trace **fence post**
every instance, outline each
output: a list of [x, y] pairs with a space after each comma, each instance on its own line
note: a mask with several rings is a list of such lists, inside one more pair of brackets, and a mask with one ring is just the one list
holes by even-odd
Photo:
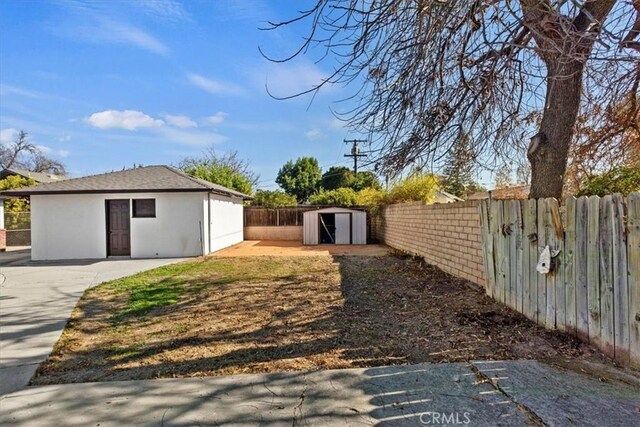
[[615, 358], [625, 365], [629, 363], [630, 354], [629, 303], [630, 298], [627, 279], [627, 248], [625, 228], [624, 207], [624, 200], [621, 194], [614, 194], [612, 198], [612, 204], [613, 216], [612, 221], [613, 231], [612, 242], [613, 264], [613, 286], [614, 346]]
[[575, 207], [575, 249], [574, 254], [575, 288], [576, 330], [577, 336], [585, 342], [589, 342], [589, 323], [590, 315], [589, 311], [588, 284], [588, 248], [588, 199], [585, 195], [577, 199]]
[[564, 246], [564, 269], [565, 313], [565, 323], [567, 331], [576, 336], [576, 268], [575, 261], [576, 239], [576, 201], [575, 197], [569, 197], [566, 201], [566, 226]]
[[[547, 231], [546, 226], [547, 199], [538, 199], [537, 208], [537, 243], [536, 264], [540, 253], [541, 253], [547, 244], [546, 235]], [[537, 322], [543, 326], [547, 324], [547, 313], [546, 309], [547, 305], [547, 287], [546, 283], [547, 279], [546, 275], [542, 274], [537, 274]]]
[[640, 369], [640, 193], [636, 192], [629, 195], [627, 201], [627, 225], [628, 233], [627, 237], [628, 271], [628, 283], [630, 286], [629, 292], [630, 302], [629, 306], [630, 310], [629, 314], [630, 330], [630, 360], [632, 365]]
[[600, 199], [598, 196], [593, 196], [588, 199], [588, 229], [587, 252], [587, 277], [588, 297], [589, 319], [589, 341], [599, 347], [601, 341], [601, 321], [599, 265], [600, 261], [599, 252], [599, 219], [600, 213], [599, 209]]
[[506, 253], [504, 251], [504, 247], [501, 234], [503, 222], [502, 214], [503, 216], [502, 201], [493, 201], [490, 206], [491, 208], [491, 231], [493, 242], [495, 265], [495, 275], [496, 279], [493, 297], [500, 302], [505, 303], [505, 267], [504, 269]]
[[564, 241], [564, 229], [561, 218], [558, 201], [553, 197], [549, 202], [550, 223], [551, 225], [549, 243], [552, 250], [559, 251], [555, 259], [555, 268], [550, 278], [547, 278], [549, 292], [554, 294], [552, 299], [553, 305], [548, 307], [552, 314], [553, 321], [550, 323], [555, 325], [556, 328], [564, 331], [566, 323], [565, 291], [564, 282], [564, 258], [565, 254]]
[[489, 205], [490, 205], [489, 201], [484, 200], [479, 204], [479, 209], [481, 224], [481, 231], [483, 247], [483, 255], [486, 277], [486, 287], [485, 289], [487, 294], [493, 298], [495, 286], [495, 269], [494, 271], [495, 262], [493, 244], [493, 238], [491, 232], [491, 225], [489, 215], [490, 209]]
[[607, 354], [614, 357], [614, 319], [613, 312], [614, 308], [613, 293], [613, 205], [611, 195], [605, 195], [600, 202], [600, 240], [599, 244], [600, 272], [600, 304], [601, 326], [601, 348]]
[[536, 268], [538, 256], [537, 247], [537, 242], [535, 238], [537, 231], [537, 201], [534, 199], [524, 200], [523, 219], [524, 224], [523, 251], [523, 268], [524, 272], [523, 277], [523, 296], [524, 300], [523, 305], [523, 313], [530, 319], [537, 322], [537, 273]]

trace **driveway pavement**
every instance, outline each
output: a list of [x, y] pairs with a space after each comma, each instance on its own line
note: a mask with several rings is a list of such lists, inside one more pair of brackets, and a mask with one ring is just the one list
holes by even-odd
[[640, 395], [638, 387], [616, 382], [603, 382], [588, 376], [559, 370], [535, 361], [508, 361], [410, 365], [372, 368], [158, 380], [74, 384], [32, 387], [0, 397], [0, 425], [90, 425], [111, 426], [130, 425], [153, 426], [167, 425], [300, 426], [338, 426], [351, 425], [408, 426], [433, 425], [510, 426], [544, 425], [553, 426], [640, 426]]
[[29, 251], [0, 253], [0, 395], [20, 389], [26, 385], [35, 372], [39, 363], [46, 359], [65, 326], [68, 318], [84, 290], [99, 283], [182, 260], [178, 259], [122, 260], [102, 260], [46, 263], [29, 262]]

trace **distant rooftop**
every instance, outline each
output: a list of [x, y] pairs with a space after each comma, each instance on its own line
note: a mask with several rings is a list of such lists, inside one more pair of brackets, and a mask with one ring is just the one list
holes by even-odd
[[38, 184], [34, 186], [6, 191], [1, 194], [8, 196], [21, 196], [43, 194], [67, 194], [100, 193], [153, 192], [208, 192], [244, 198], [250, 198], [250, 196], [211, 182], [193, 177], [175, 168], [164, 165], [142, 167], [107, 173]]
[[14, 168], [4, 168], [0, 173], [0, 179], [4, 179], [8, 176], [13, 176], [17, 175], [26, 178], [30, 178], [34, 180], [38, 183], [46, 183], [55, 182], [68, 179], [68, 177], [60, 175], [50, 174], [39, 172], [35, 172], [27, 170]]
[[473, 200], [488, 199], [490, 191], [493, 199], [502, 200], [508, 200], [512, 199], [523, 200], [528, 198], [530, 190], [530, 187], [527, 185], [518, 185], [516, 186], [512, 186], [504, 187], [488, 191], [478, 192], [472, 194], [467, 197], [467, 200]]

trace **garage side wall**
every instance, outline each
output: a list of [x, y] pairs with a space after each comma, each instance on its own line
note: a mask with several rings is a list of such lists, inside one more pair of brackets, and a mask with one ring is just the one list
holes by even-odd
[[212, 194], [211, 193], [209, 202], [210, 214], [209, 225], [210, 231], [209, 252], [214, 252], [243, 241], [243, 200], [239, 198], [235, 198]]
[[[122, 198], [133, 199], [154, 198], [156, 202], [156, 218], [131, 218], [131, 258], [186, 257], [202, 255], [203, 250], [205, 219], [202, 209], [202, 203], [206, 197], [206, 193], [174, 192], [176, 193], [148, 193], [111, 196], [110, 198]], [[104, 199], [102, 205], [104, 210]]]
[[80, 259], [106, 258], [106, 238], [104, 197], [96, 195], [31, 195], [31, 226], [32, 260]]

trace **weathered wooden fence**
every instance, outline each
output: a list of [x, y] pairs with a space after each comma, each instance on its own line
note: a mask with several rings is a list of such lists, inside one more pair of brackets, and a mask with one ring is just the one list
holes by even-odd
[[302, 206], [298, 207], [269, 208], [259, 207], [244, 207], [244, 227], [255, 226], [302, 226], [303, 222], [303, 213], [309, 210], [319, 209], [313, 206]]
[[[485, 201], [480, 205], [480, 213], [486, 277], [486, 290], [489, 295], [548, 328], [561, 330], [573, 334], [599, 348], [622, 363], [640, 367], [640, 193], [633, 193], [625, 200], [621, 195], [569, 198], [561, 209], [556, 199]], [[540, 274], [536, 269], [540, 254], [547, 245], [553, 253], [559, 251], [552, 261], [552, 270], [547, 274]]]

